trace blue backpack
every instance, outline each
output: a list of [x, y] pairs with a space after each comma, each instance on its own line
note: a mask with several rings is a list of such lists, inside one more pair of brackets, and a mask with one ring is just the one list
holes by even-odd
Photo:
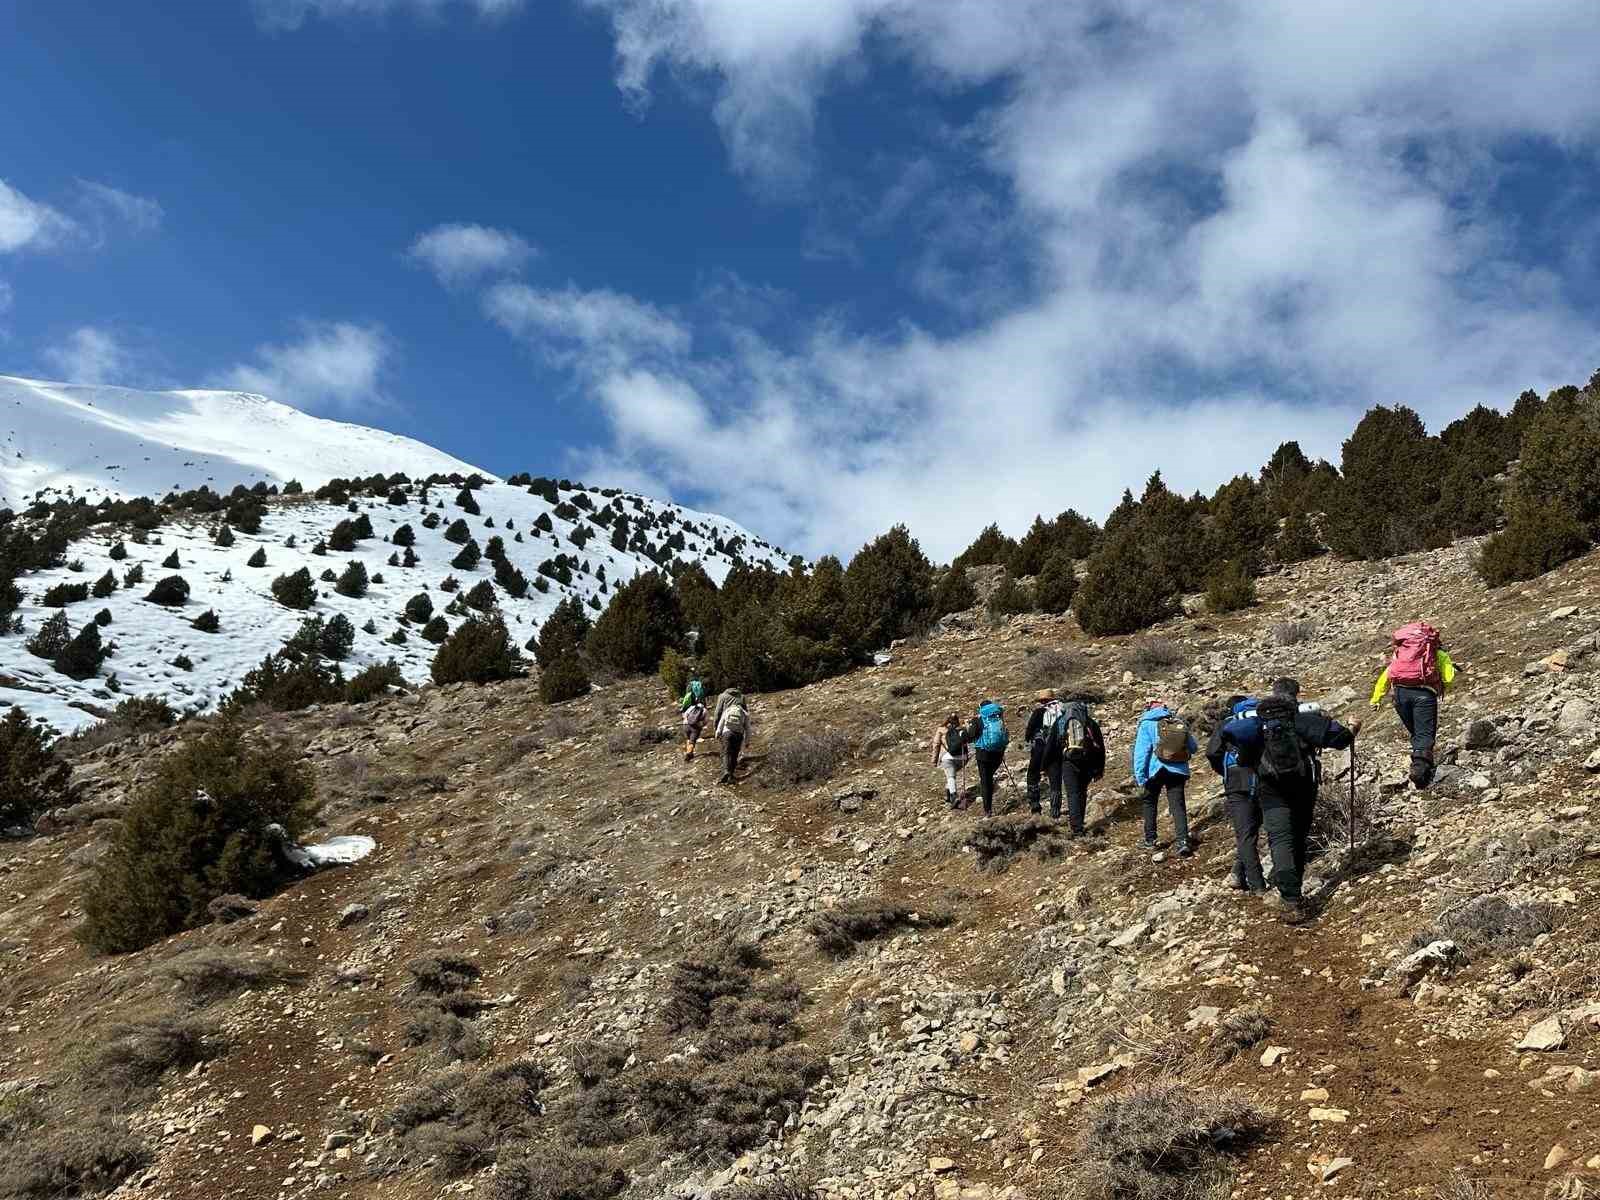
[[989, 752], [1003, 752], [1009, 744], [1009, 735], [1003, 720], [1003, 709], [998, 703], [988, 702], [981, 706], [978, 711], [982, 727], [981, 732], [974, 745], [977, 750]]

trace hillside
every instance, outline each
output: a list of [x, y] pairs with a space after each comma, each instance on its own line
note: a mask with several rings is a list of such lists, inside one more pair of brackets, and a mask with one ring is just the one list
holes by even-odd
[[474, 467], [415, 440], [368, 427], [318, 418], [258, 395], [213, 391], [147, 392], [124, 388], [51, 383], [0, 375], [0, 507], [19, 509], [36, 499], [159, 496], [204, 485], [224, 494], [237, 485], [282, 484], [294, 479], [312, 489], [331, 478], [400, 472], [413, 476], [474, 472]]
[[[325, 833], [371, 833], [380, 848], [360, 865], [314, 875], [244, 914], [115, 960], [90, 960], [73, 940], [79, 891], [129, 794], [188, 728], [103, 747], [75, 764], [76, 800], [35, 840], [0, 845], [8, 905], [0, 919], [0, 1097], [72, 1110], [71, 1076], [129, 1058], [146, 1065], [129, 1110], [143, 1152], [121, 1194], [148, 1197], [427, 1197], [471, 1191], [503, 1200], [720, 1195], [737, 1183], [814, 1185], [829, 1200], [1022, 1197], [1586, 1196], [1600, 1179], [1599, 894], [1600, 555], [1591, 554], [1527, 586], [1487, 592], [1466, 544], [1382, 563], [1305, 562], [1262, 580], [1260, 606], [1228, 617], [1182, 616], [1139, 639], [1085, 639], [1071, 618], [1020, 617], [991, 629], [980, 612], [957, 615], [877, 668], [757, 700], [749, 776], [718, 789], [713, 754], [685, 764], [670, 738], [676, 716], [654, 679], [620, 682], [560, 708], [540, 708], [530, 682], [424, 690], [373, 704], [267, 717], [260, 731], [300, 745], [320, 784]], [[1313, 885], [1326, 906], [1315, 922], [1292, 930], [1225, 886], [1233, 847], [1204, 766], [1190, 792], [1201, 852], [1192, 860], [1142, 854], [1125, 753], [1146, 696], [1166, 693], [1192, 712], [1285, 671], [1337, 713], [1371, 716], [1359, 743], [1357, 847], [1343, 845], [1344, 755], [1330, 755]], [[989, 821], [944, 809], [926, 743], [942, 714], [997, 694], [1019, 722], [1034, 687], [1066, 683], [1098, 691], [1113, 764], [1090, 798], [1094, 837], [1071, 845], [1013, 812]], [[1442, 714], [1440, 775], [1430, 793], [1408, 790], [1398, 720], [1364, 702], [1389, 628], [1420, 615], [1439, 623], [1464, 674]], [[832, 778], [795, 783], [783, 774], [798, 739], [831, 729], [849, 745]], [[194, 1019], [206, 1025], [188, 1041], [159, 1032]], [[1412, 952], [1448, 938], [1435, 966]], [[1213, 1138], [1232, 1176], [1214, 1175]]]
[[[187, 711], [208, 711], [310, 616], [344, 615], [358, 631], [345, 673], [392, 658], [411, 682], [424, 682], [435, 649], [413, 624], [403, 645], [392, 642], [408, 599], [426, 592], [440, 614], [454, 598], [440, 584], [454, 577], [462, 594], [496, 573], [487, 559], [471, 569], [451, 567], [462, 546], [445, 538], [452, 522], [464, 518], [480, 548], [501, 536], [508, 560], [531, 584], [521, 598], [498, 589], [499, 605], [518, 644], [524, 643], [567, 595], [602, 608], [612, 590], [669, 555], [699, 563], [720, 583], [738, 560], [788, 569], [785, 554], [729, 520], [645, 497], [568, 485], [556, 501], [490, 478], [475, 494], [480, 513], [472, 516], [455, 503], [458, 487], [439, 485], [424, 508], [423, 488], [411, 487], [402, 502], [362, 496], [347, 507], [303, 495], [270, 500], [258, 532], [235, 531], [232, 545], [215, 545], [221, 514], [180, 514], [149, 533], [142, 545], [126, 525], [104, 524], [71, 544], [65, 565], [23, 576], [22, 632], [0, 637], [0, 706], [18, 705], [66, 733], [91, 725], [124, 698], [156, 695]], [[9, 432], [0, 486], [31, 499], [41, 486], [82, 496], [153, 497], [204, 485], [225, 496], [235, 486], [296, 480], [310, 489], [336, 476], [472, 474], [473, 468], [420, 443], [372, 429], [318, 420], [259, 397], [218, 393], [143, 393], [111, 388], [79, 388], [0, 378], [0, 409]], [[74, 632], [105, 608], [112, 618], [103, 635], [117, 650], [93, 678], [74, 681], [26, 649], [27, 641], [58, 608], [42, 603], [52, 587], [93, 584], [109, 571], [118, 582], [142, 567], [143, 582], [64, 606]], [[325, 580], [313, 610], [283, 608], [269, 594], [272, 580], [306, 567], [314, 577], [341, 572], [358, 561], [374, 581], [364, 597], [344, 596]], [[375, 534], [346, 551], [313, 552], [339, 521], [367, 516]], [[167, 608], [145, 600], [155, 582], [175, 573], [191, 586], [188, 603]], [[628, 545], [617, 550], [598, 512], [609, 508], [629, 521]], [[403, 525], [414, 531], [416, 566], [391, 566], [402, 549], [391, 540]], [[211, 609], [221, 622], [215, 634], [192, 628], [192, 620]], [[541, 576], [539, 567], [563, 554], [573, 566]], [[247, 565], [259, 551], [266, 564]], [[173, 553], [180, 566], [162, 567]]]

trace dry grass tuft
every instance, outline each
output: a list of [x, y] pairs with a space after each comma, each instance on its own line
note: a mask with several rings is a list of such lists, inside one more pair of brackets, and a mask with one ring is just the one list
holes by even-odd
[[192, 1003], [205, 1004], [236, 995], [242, 991], [262, 989], [280, 983], [295, 982], [304, 977], [264, 958], [251, 957], [214, 947], [201, 947], [178, 955], [156, 966], [155, 973], [172, 981], [177, 991]]
[[186, 1017], [161, 1016], [144, 1021], [114, 1026], [104, 1041], [87, 1053], [80, 1065], [80, 1075], [86, 1084], [103, 1093], [132, 1094], [152, 1088], [167, 1070], [182, 1070], [219, 1056], [226, 1049], [217, 1028], [209, 1023]]
[[1271, 1116], [1242, 1094], [1212, 1091], [1172, 1080], [1140, 1084], [1094, 1103], [1085, 1116], [1067, 1176], [1067, 1194], [1086, 1200], [1218, 1200], [1230, 1194], [1232, 1173], [1226, 1156], [1245, 1148], [1265, 1133], [1271, 1122]]
[[775, 740], [768, 749], [761, 777], [764, 786], [773, 787], [798, 785], [825, 781], [833, 775], [849, 756], [849, 742], [843, 733], [832, 729], [792, 734]]
[[1147, 638], [1138, 643], [1129, 650], [1125, 660], [1126, 669], [1133, 671], [1135, 675], [1145, 679], [1159, 678], [1169, 675], [1187, 664], [1188, 658], [1186, 651], [1177, 641], [1164, 638]]
[[628, 1177], [617, 1155], [612, 1152], [556, 1144], [542, 1147], [530, 1155], [501, 1166], [495, 1175], [494, 1200], [610, 1200], [628, 1187]]
[[835, 958], [848, 957], [859, 943], [875, 939], [908, 928], [938, 928], [952, 924], [954, 915], [945, 909], [922, 914], [907, 906], [878, 899], [861, 899], [817, 912], [808, 923], [808, 930], [820, 950]]
[[997, 873], [1006, 870], [1017, 857], [1031, 850], [1042, 860], [1060, 857], [1064, 852], [1061, 827], [1057, 823], [1038, 816], [1020, 814], [983, 820], [960, 836], [961, 845], [972, 849], [978, 870]]
[[1271, 1023], [1264, 1009], [1258, 1005], [1251, 1005], [1225, 1013], [1211, 1035], [1207, 1048], [1208, 1057], [1214, 1066], [1223, 1067], [1265, 1040], [1271, 1028]]
[[415, 1159], [432, 1161], [434, 1173], [443, 1178], [456, 1178], [494, 1162], [501, 1148], [509, 1142], [529, 1140], [534, 1134], [534, 1119], [540, 1114], [539, 1095], [548, 1080], [542, 1067], [526, 1059], [474, 1074], [458, 1068], [439, 1073], [408, 1093], [387, 1117], [387, 1125], [399, 1136], [405, 1153]]

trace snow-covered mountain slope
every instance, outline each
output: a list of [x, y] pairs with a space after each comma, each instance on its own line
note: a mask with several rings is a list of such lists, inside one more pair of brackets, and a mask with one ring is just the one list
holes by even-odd
[[[390, 643], [408, 599], [427, 591], [438, 614], [455, 598], [439, 586], [453, 575], [462, 594], [495, 573], [487, 559], [470, 571], [451, 566], [461, 548], [444, 537], [452, 521], [463, 519], [481, 548], [499, 535], [509, 560], [534, 585], [519, 599], [496, 587], [497, 601], [518, 643], [526, 642], [565, 596], [604, 606], [618, 585], [657, 565], [634, 538], [704, 567], [719, 584], [738, 561], [788, 569], [784, 553], [728, 520], [633, 494], [561, 487], [557, 505], [521, 486], [493, 480], [472, 493], [481, 513], [472, 516], [456, 505], [457, 487], [435, 485], [424, 508], [420, 487], [410, 487], [404, 504], [358, 497], [375, 535], [347, 552], [312, 553], [341, 520], [355, 517], [345, 506], [301, 496], [271, 500], [258, 535], [235, 530], [231, 547], [213, 543], [218, 519], [180, 513], [136, 545], [130, 528], [100, 527], [70, 546], [67, 566], [23, 575], [22, 632], [0, 636], [0, 712], [14, 704], [65, 732], [85, 727], [129, 696], [161, 696], [180, 709], [210, 710], [309, 616], [343, 613], [358, 630], [345, 673], [394, 657], [412, 682], [426, 681], [435, 649], [412, 622], [404, 645]], [[59, 447], [49, 477], [55, 487], [74, 486], [78, 494], [155, 495], [207, 485], [224, 494], [237, 482], [299, 478], [309, 489], [334, 476], [469, 474], [474, 469], [421, 443], [357, 426], [317, 420], [258, 397], [196, 392], [152, 393], [35, 384], [0, 377], [10, 461], [19, 445], [31, 465], [46, 447]], [[109, 570], [121, 581], [136, 564], [143, 566], [143, 583], [65, 606], [73, 633], [105, 608], [113, 618], [101, 635], [117, 647], [96, 678], [74, 681], [26, 649], [26, 642], [57, 609], [41, 605], [46, 591], [61, 583], [92, 585]], [[269, 592], [274, 578], [308, 567], [321, 594], [310, 612], [283, 608]], [[340, 573], [350, 561], [361, 561], [374, 581], [361, 599], [338, 595], [322, 572]], [[158, 579], [180, 574], [192, 588], [188, 604], [169, 609], [143, 599]], [[416, 567], [390, 566], [404, 551], [390, 540], [402, 524], [414, 531]], [[538, 573], [539, 566], [561, 554], [577, 565], [569, 585]], [[593, 515], [606, 508], [627, 518], [626, 550], [612, 547], [613, 527]], [[46, 476], [40, 471], [22, 484], [9, 460], [0, 477], [30, 497]], [[202, 633], [190, 623], [209, 608], [219, 614], [220, 632]], [[113, 561], [111, 548], [124, 541], [127, 558]], [[76, 435], [87, 439], [75, 460], [70, 452]], [[264, 567], [246, 565], [258, 550], [266, 554]], [[161, 565], [175, 551], [179, 567]], [[464, 618], [446, 616], [452, 630]]]
[[21, 508], [43, 490], [45, 499], [68, 493], [90, 499], [164, 495], [204, 484], [224, 494], [238, 484], [283, 483], [295, 478], [311, 490], [332, 478], [403, 472], [414, 477], [475, 471], [474, 467], [418, 441], [376, 429], [314, 417], [256, 394], [214, 391], [149, 392], [106, 386], [81, 386], [0, 376], [0, 507]]

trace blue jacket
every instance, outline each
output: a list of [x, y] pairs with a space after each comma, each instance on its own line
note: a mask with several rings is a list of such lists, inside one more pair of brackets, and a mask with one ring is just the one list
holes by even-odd
[[[1141, 787], [1148, 783], [1151, 776], [1161, 770], [1185, 777], [1189, 776], [1189, 765], [1185, 763], [1170, 763], [1157, 759], [1155, 753], [1159, 734], [1158, 723], [1161, 718], [1173, 715], [1172, 711], [1164, 706], [1158, 706], [1143, 713], [1140, 718], [1132, 756], [1132, 766], [1135, 782]], [[1192, 734], [1188, 738], [1190, 754], [1198, 751], [1198, 745]]]

